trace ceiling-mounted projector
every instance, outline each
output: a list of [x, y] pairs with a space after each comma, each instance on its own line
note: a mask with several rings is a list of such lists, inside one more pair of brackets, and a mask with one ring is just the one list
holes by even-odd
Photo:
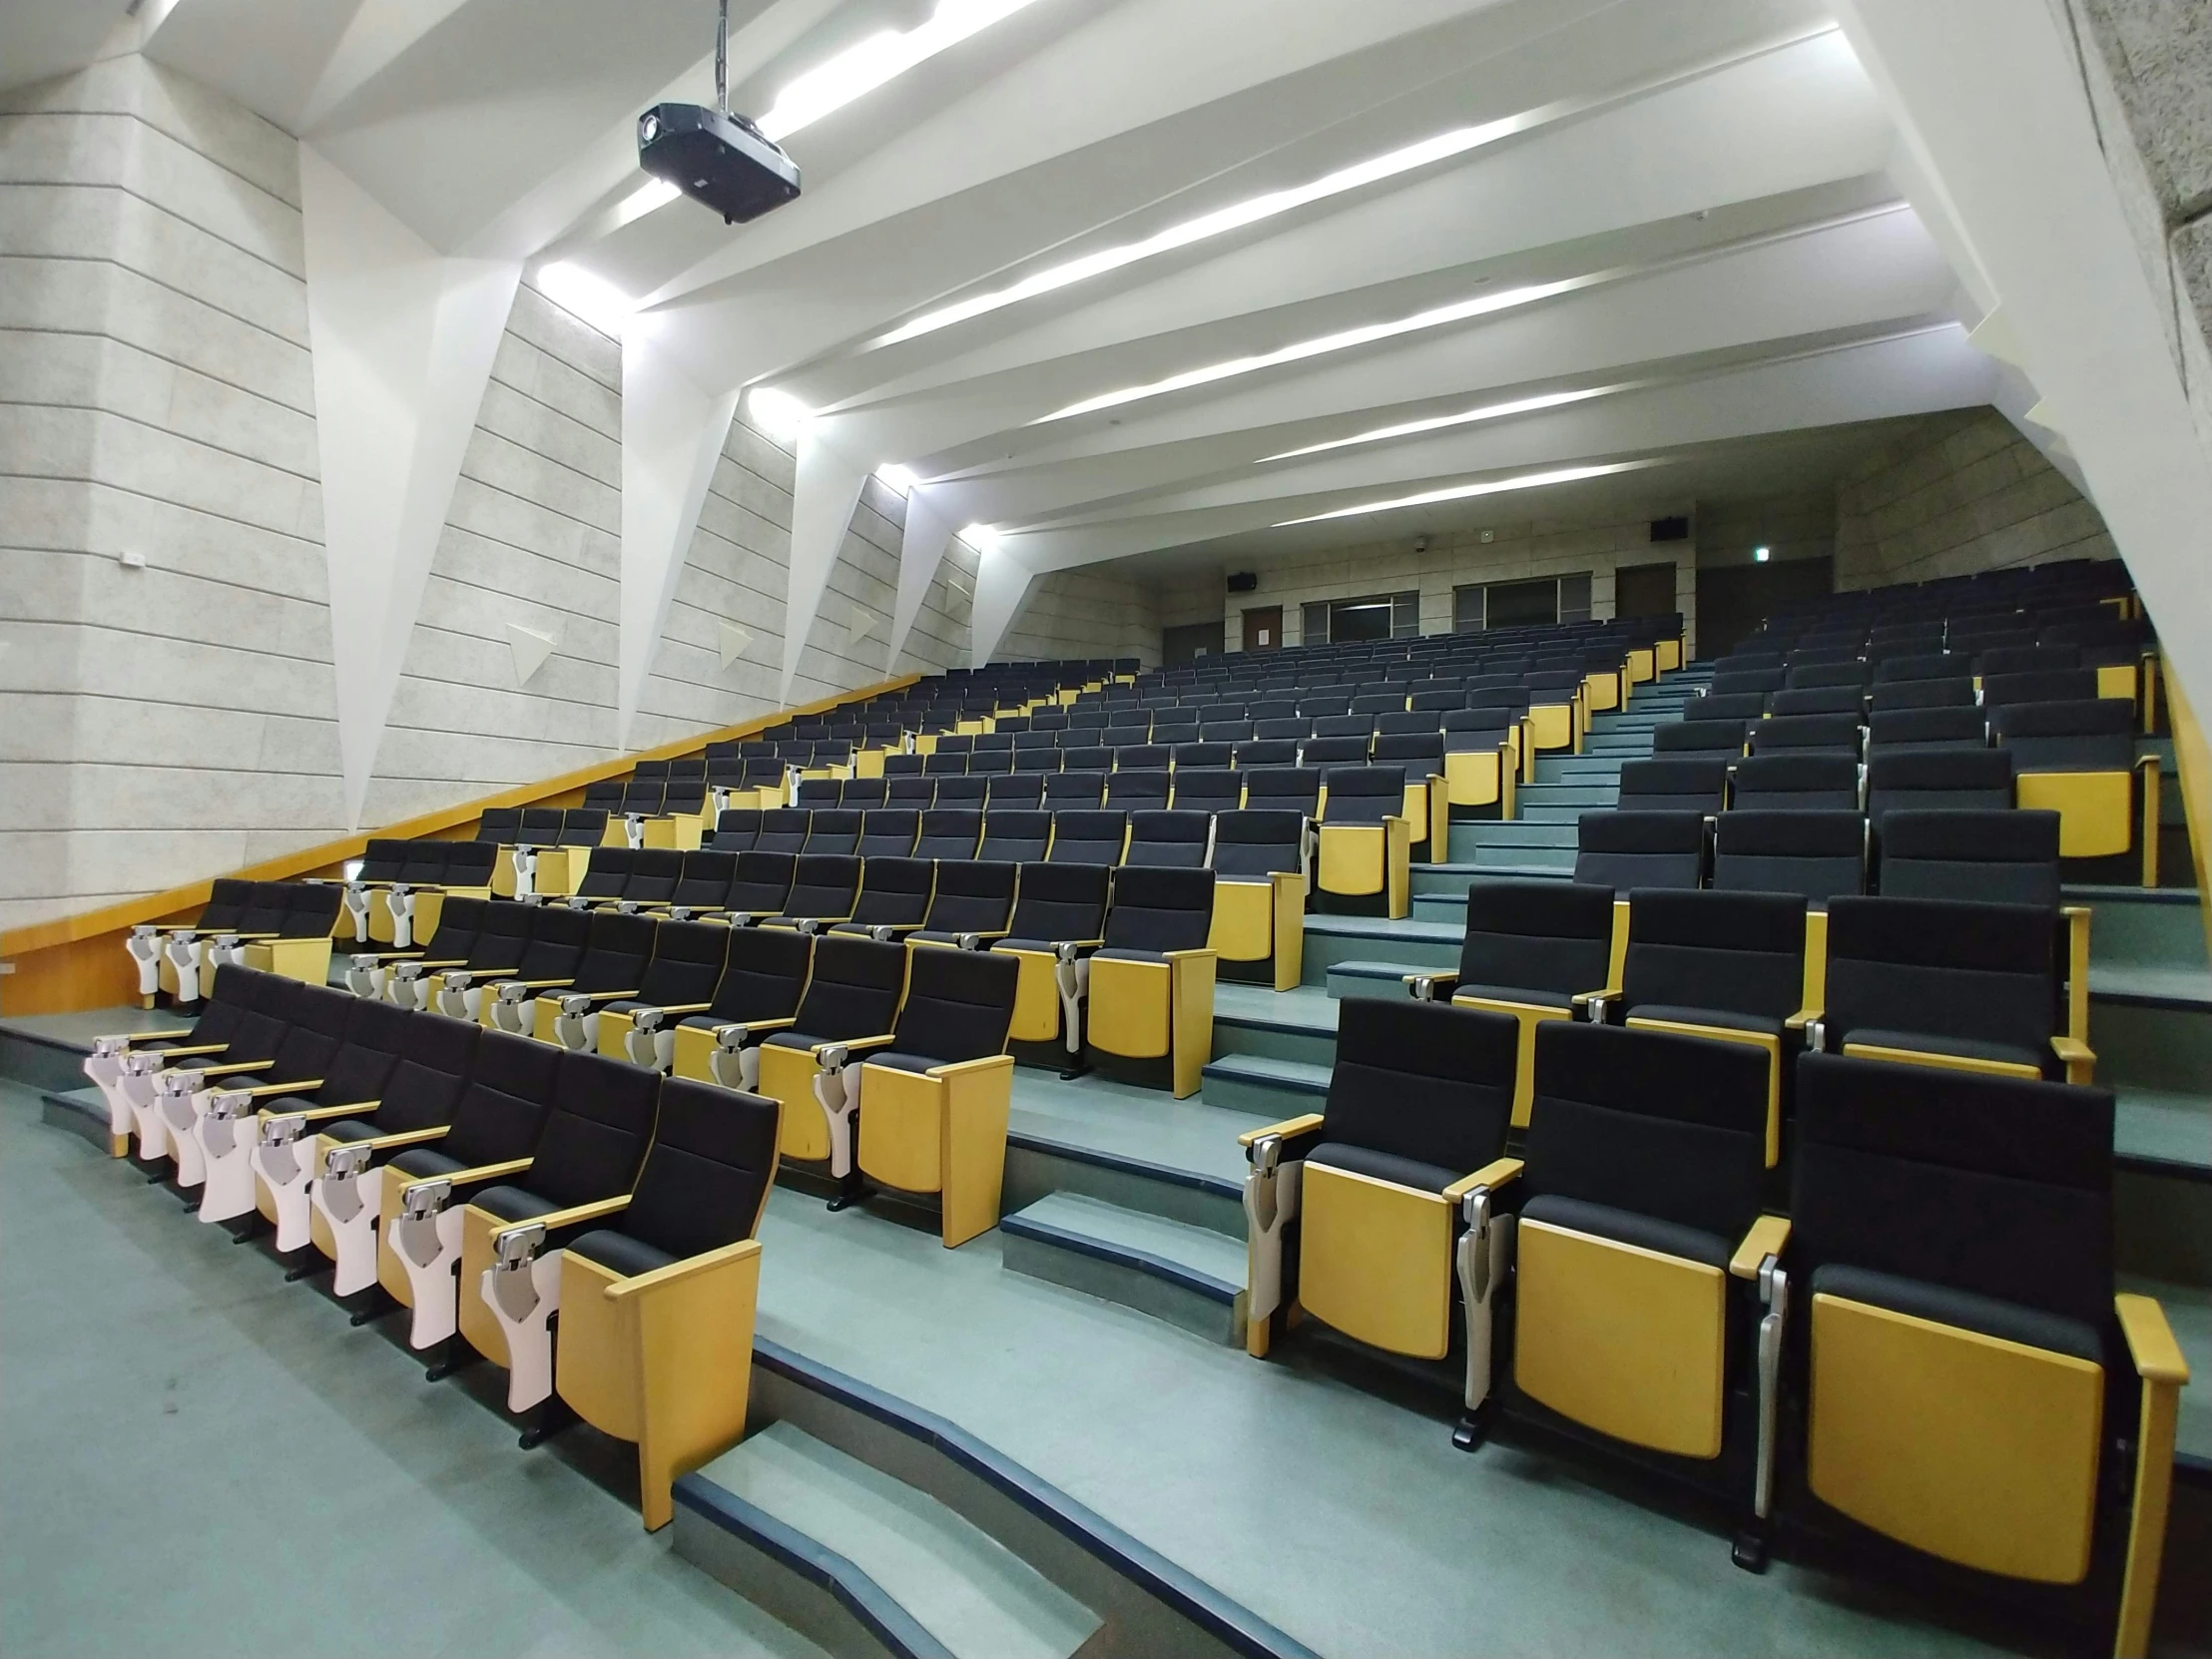
[[639, 162], [642, 169], [734, 223], [749, 222], [797, 198], [801, 194], [800, 170], [779, 147], [758, 132], [749, 120], [717, 108], [664, 103], [645, 112], [638, 120]]
[[716, 107], [661, 103], [646, 112], [637, 120], [640, 168], [725, 218], [726, 223], [747, 223], [797, 198], [801, 192], [799, 168], [750, 120], [729, 110], [727, 82], [728, 0], [720, 0], [716, 46]]

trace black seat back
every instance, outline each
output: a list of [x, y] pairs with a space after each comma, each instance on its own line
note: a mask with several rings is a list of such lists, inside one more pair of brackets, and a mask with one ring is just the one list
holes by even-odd
[[995, 810], [985, 813], [981, 844], [975, 856], [986, 861], [1026, 862], [1044, 857], [1052, 828], [1052, 816], [1041, 811]]
[[1114, 864], [1120, 861], [1127, 829], [1127, 814], [1120, 811], [1059, 811], [1054, 814], [1054, 833], [1048, 857], [1052, 863]]
[[781, 914], [795, 878], [797, 858], [794, 853], [754, 850], [739, 854], [725, 906], [735, 912], [759, 915]]
[[1860, 774], [1857, 760], [1844, 754], [1786, 752], [1756, 755], [1735, 765], [1731, 806], [1733, 812], [1844, 811], [1856, 813], [1860, 805]]
[[1130, 817], [1131, 832], [1123, 863], [1193, 868], [1203, 866], [1207, 861], [1211, 822], [1204, 812], [1137, 812]]
[[1579, 819], [1574, 880], [1581, 883], [1616, 887], [1696, 887], [1702, 879], [1706, 830], [1704, 815], [1694, 812], [1585, 812]]
[[1618, 797], [1619, 810], [1639, 812], [1687, 812], [1710, 816], [1721, 812], [1730, 768], [1729, 758], [1682, 755], [1626, 762], [1621, 768]]
[[812, 978], [799, 1005], [794, 1030], [816, 1040], [841, 1040], [890, 1032], [905, 981], [907, 952], [903, 945], [826, 933], [816, 945]]
[[1835, 900], [1830, 907], [1825, 1022], [1831, 1051], [1839, 1051], [1862, 1030], [1915, 1033], [2000, 1047], [2039, 1063], [2056, 1028], [2058, 978], [2051, 913], [2037, 906], [1883, 896]]
[[[437, 1143], [437, 1150], [467, 1168], [531, 1156], [552, 1102], [555, 1076], [564, 1050], [517, 1035], [486, 1029], [475, 1039], [468, 1077], [453, 1107], [450, 1132]], [[463, 1027], [473, 1033], [480, 1029], [472, 1024]]]
[[1740, 1015], [1779, 1022], [1803, 1006], [1807, 906], [1803, 897], [1767, 892], [1695, 892], [1643, 889], [1630, 893], [1629, 935], [1623, 970], [1623, 1003], [1632, 1017], [1642, 1007], [1661, 1006]]
[[592, 1053], [560, 1051], [551, 1105], [528, 1172], [520, 1181], [535, 1196], [566, 1208], [624, 1194], [633, 1188], [653, 1134], [661, 1079], [657, 1073]]
[[1214, 867], [1221, 878], [1259, 879], [1275, 873], [1295, 871], [1303, 868], [1305, 816], [1299, 812], [1248, 809], [1220, 814], [1215, 821]]
[[1018, 962], [1010, 956], [984, 951], [921, 949], [912, 955], [905, 998], [898, 1015], [891, 1048], [898, 1053], [950, 1064], [1005, 1052], [1019, 974]]
[[1509, 881], [1479, 879], [1469, 884], [1459, 975], [1462, 985], [1539, 991], [1563, 998], [1604, 988], [1608, 982], [1614, 921], [1614, 890], [1608, 886], [1547, 880]]
[[650, 916], [603, 910], [589, 915], [585, 946], [575, 966], [572, 991], [598, 993], [615, 990], [632, 991], [639, 987], [656, 943], [657, 925]]
[[1916, 750], [1879, 754], [1871, 759], [1868, 772], [1868, 811], [1879, 834], [1882, 818], [1896, 808], [2005, 810], [2013, 806], [2013, 757], [2002, 749], [1958, 749]]
[[1114, 872], [1112, 906], [1107, 917], [1105, 937], [1107, 947], [1161, 953], [1205, 948], [1211, 929], [1214, 876], [1213, 870], [1125, 865]]
[[1511, 1016], [1404, 999], [1352, 998], [1342, 1004], [1323, 1132], [1324, 1141], [1466, 1175], [1484, 1167], [1502, 1153], [1510, 1117], [1517, 1062], [1518, 1024]]
[[1736, 811], [1722, 815], [1717, 824], [1712, 889], [1796, 894], [1817, 907], [1825, 907], [1834, 896], [1865, 891], [1867, 825], [1856, 811]]
[[657, 1125], [630, 1203], [615, 1222], [618, 1230], [680, 1261], [753, 1237], [757, 1231], [778, 1163], [779, 1106], [775, 1101], [684, 1079], [667, 1079], [661, 1083]]
[[790, 1017], [797, 1010], [808, 982], [814, 949], [813, 936], [782, 928], [741, 928], [730, 930], [727, 955], [707, 1017], [714, 1022], [745, 1022]]
[[2058, 813], [2021, 809], [1986, 811], [1917, 811], [1900, 809], [1884, 816], [1879, 845], [1878, 884], [1882, 895], [2056, 906], [2060, 899], [2059, 850], [2060, 819]]
[[849, 916], [860, 884], [862, 861], [851, 855], [808, 853], [797, 858], [792, 885], [781, 913], [792, 917], [836, 920]]
[[1111, 872], [1104, 863], [1054, 863], [1034, 862], [1023, 865], [1019, 873], [1016, 903], [1007, 927], [1011, 940], [1050, 943], [1099, 939], [1102, 935]]
[[738, 930], [706, 922], [664, 921], [657, 926], [651, 958], [639, 983], [638, 1000], [654, 1007], [682, 1006], [710, 1002], [722, 974], [731, 939]]
[[972, 860], [942, 860], [937, 867], [935, 885], [925, 923], [927, 930], [952, 933], [1003, 931], [1013, 906], [1018, 866], [1011, 862]]

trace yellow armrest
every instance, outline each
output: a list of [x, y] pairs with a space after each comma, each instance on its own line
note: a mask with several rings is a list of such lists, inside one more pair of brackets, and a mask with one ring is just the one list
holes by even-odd
[[607, 1300], [613, 1301], [654, 1290], [663, 1286], [756, 1254], [762, 1249], [758, 1239], [746, 1239], [638, 1276], [618, 1280], [607, 1287], [603, 1294]]
[[841, 1046], [849, 1052], [884, 1046], [894, 1040], [894, 1034], [887, 1033], [850, 1039], [833, 1039], [814, 1044], [811, 1051], [819, 1056], [823, 1049]]
[[2188, 1366], [2159, 1303], [2150, 1297], [2122, 1292], [2115, 1296], [2115, 1312], [2139, 1377], [2149, 1382], [2185, 1385], [2191, 1380]]
[[1012, 1056], [1003, 1053], [960, 1062], [955, 1062], [930, 1068], [926, 1075], [934, 1079], [954, 1078], [989, 1069], [1010, 1068], [1014, 1064]]
[[219, 1053], [228, 1048], [229, 1044], [225, 1043], [186, 1046], [158, 1051], [158, 1056], [165, 1059], [172, 1057]]
[[275, 1083], [253, 1086], [241, 1092], [254, 1097], [271, 1096], [290, 1092], [306, 1091], [320, 1088], [324, 1080], [319, 1078], [289, 1083]]
[[520, 1232], [528, 1228], [542, 1226], [549, 1232], [617, 1214], [631, 1203], [631, 1194], [624, 1194], [619, 1196], [583, 1204], [498, 1227], [493, 1234], [494, 1242], [508, 1234]]
[[1601, 998], [1608, 1000], [1616, 999], [1622, 994], [1619, 986], [1609, 986], [1600, 990], [1573, 994], [1570, 1000], [1573, 1007], [1578, 1009], [1586, 1007], [1593, 1000]]
[[1731, 1259], [1729, 1271], [1734, 1278], [1756, 1280], [1762, 1263], [1770, 1256], [1779, 1256], [1786, 1245], [1791, 1231], [1790, 1219], [1765, 1213], [1753, 1223]]
[[1325, 1120], [1321, 1113], [1306, 1113], [1293, 1118], [1246, 1132], [1239, 1136], [1239, 1144], [1248, 1148], [1264, 1137], [1274, 1135], [1288, 1138], [1321, 1128]]
[[364, 1145], [376, 1151], [397, 1150], [438, 1140], [450, 1133], [450, 1125], [445, 1125], [375, 1137], [363, 1142], [345, 1143], [351, 1145]]
[[523, 980], [510, 979], [501, 981], [502, 984], [511, 984], [530, 990], [566, 987], [573, 984], [574, 980], [570, 977]]
[[775, 1018], [747, 1021], [737, 1020], [722, 1022], [723, 1026], [739, 1026], [749, 1032], [778, 1030], [790, 1027], [796, 1022], [796, 1015]]
[[685, 1015], [707, 1011], [712, 1006], [711, 1002], [686, 1004], [659, 1005], [656, 1010], [665, 1015]]
[[1429, 980], [1433, 989], [1441, 994], [1447, 1002], [1457, 986], [1459, 975], [1457, 969], [1440, 969], [1432, 972], [1403, 975], [1402, 980], [1409, 992], [1416, 981], [1423, 979]]
[[146, 1041], [158, 1041], [190, 1036], [193, 1028], [166, 1029], [124, 1033], [109, 1033], [94, 1040], [102, 1042], [119, 1042], [132, 1043]]
[[1810, 1024], [1820, 1019], [1824, 1012], [1823, 1008], [1810, 1006], [1801, 1009], [1787, 1018], [1785, 1022], [1786, 1030], [1802, 1031]]
[[1165, 957], [1170, 963], [1204, 958], [1214, 958], [1218, 953], [1211, 949], [1201, 948], [1164, 952]]
[[226, 1063], [196, 1069], [194, 1075], [203, 1078], [211, 1078], [268, 1069], [273, 1063], [272, 1059]]
[[[592, 1001], [608, 1001], [634, 997], [637, 993], [634, 988], [585, 993], [567, 993], [573, 995], [581, 995]], [[570, 980], [561, 983], [572, 983]]]
[[1524, 1159], [1503, 1157], [1447, 1186], [1441, 1195], [1448, 1201], [1456, 1203], [1477, 1188], [1497, 1188], [1517, 1178], [1524, 1168]]
[[534, 1159], [525, 1157], [477, 1167], [458, 1170], [441, 1175], [411, 1178], [401, 1184], [404, 1188], [430, 1181], [446, 1181], [455, 1186], [479, 1184], [486, 1181], [526, 1172], [532, 1165]]
[[381, 1103], [377, 1100], [299, 1108], [291, 1110], [263, 1108], [259, 1115], [264, 1120], [296, 1118], [312, 1121], [372, 1113]]

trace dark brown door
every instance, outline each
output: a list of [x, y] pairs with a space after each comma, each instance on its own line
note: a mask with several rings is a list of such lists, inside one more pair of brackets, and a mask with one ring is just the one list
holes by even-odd
[[1615, 614], [1617, 618], [1627, 618], [1668, 615], [1679, 609], [1676, 598], [1676, 565], [1670, 562], [1623, 567], [1616, 570]]
[[1243, 648], [1246, 652], [1278, 650], [1282, 644], [1282, 606], [1247, 609], [1243, 611]]

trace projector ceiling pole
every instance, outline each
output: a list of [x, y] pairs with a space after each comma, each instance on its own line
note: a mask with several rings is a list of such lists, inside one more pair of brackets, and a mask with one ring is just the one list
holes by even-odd
[[727, 53], [729, 0], [720, 0], [716, 41], [715, 76], [718, 113], [726, 117], [730, 114], [727, 83]]

